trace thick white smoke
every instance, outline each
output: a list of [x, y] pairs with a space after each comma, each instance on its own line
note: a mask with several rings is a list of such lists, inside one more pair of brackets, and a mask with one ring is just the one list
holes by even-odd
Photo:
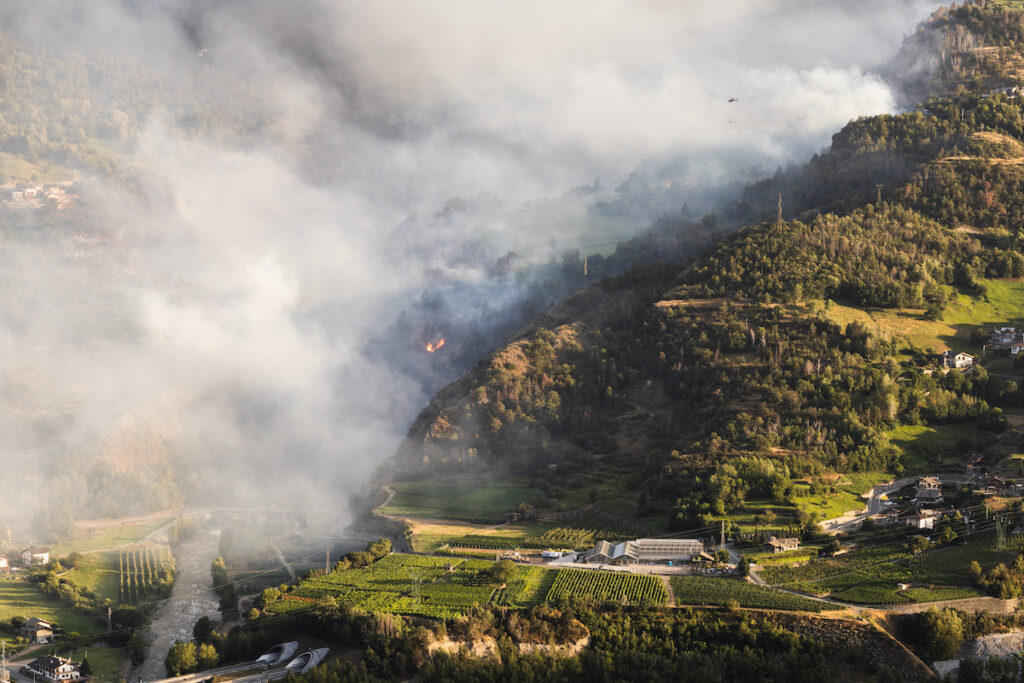
[[[497, 205], [515, 207], [599, 177], [612, 185], [642, 163], [667, 168], [682, 157], [692, 176], [708, 176], [756, 164], [796, 161], [828, 144], [830, 135], [851, 118], [894, 109], [894, 95], [868, 70], [895, 53], [902, 35], [939, 3], [918, 0], [687, 2], [416, 2], [411, 0], [268, 2], [129, 3], [92, 0], [87, 3], [38, 3], [7, 18], [10, 32], [23, 49], [114, 55], [166, 74], [167, 82], [200, 82], [207, 105], [236, 126], [253, 109], [254, 129], [193, 132], [172, 118], [173, 104], [155, 99], [151, 115], [136, 121], [119, 178], [97, 178], [84, 187], [100, 242], [84, 247], [69, 234], [56, 250], [39, 252], [12, 241], [5, 259], [6, 279], [17, 278], [28, 294], [4, 304], [10, 310], [31, 301], [33, 315], [7, 316], [2, 332], [3, 402], [19, 426], [32, 406], [53, 417], [42, 436], [12, 425], [10, 442], [31, 455], [58, 443], [70, 452], [98, 454], [126, 413], [157, 400], [174, 429], [153, 428], [154, 454], [188, 464], [176, 484], [182, 491], [268, 502], [327, 500], [340, 505], [394, 449], [410, 420], [430, 396], [420, 383], [366, 347], [445, 265], [425, 246], [439, 238], [454, 246], [481, 237], [497, 251], [545, 246], [559, 235], [550, 222], [452, 221], [436, 236], [394, 230], [409, 213], [432, 214], [450, 197], [493, 196]], [[102, 108], [118, 76], [96, 79], [93, 104]], [[131, 446], [121, 444], [117, 469], [130, 472]]]

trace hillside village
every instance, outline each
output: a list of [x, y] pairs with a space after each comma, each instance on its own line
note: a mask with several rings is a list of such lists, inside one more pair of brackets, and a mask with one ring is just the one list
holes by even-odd
[[13, 210], [44, 209], [54, 211], [59, 211], [67, 208], [79, 198], [73, 192], [73, 183], [30, 183], [28, 184], [11, 184], [4, 186], [0, 186], [0, 190], [3, 194], [3, 207]]

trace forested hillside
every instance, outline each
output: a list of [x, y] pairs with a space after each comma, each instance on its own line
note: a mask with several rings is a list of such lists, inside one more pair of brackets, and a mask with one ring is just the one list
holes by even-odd
[[[986, 329], [1005, 320], [971, 317], [969, 310], [996, 303], [991, 288], [1024, 275], [1020, 227], [1024, 219], [1024, 102], [1014, 92], [989, 93], [980, 84], [931, 101], [918, 111], [855, 120], [834, 136], [830, 151], [752, 187], [733, 213], [765, 214], [779, 192], [792, 220], [768, 220], [739, 231], [688, 265], [669, 261], [593, 285], [541, 317], [523, 337], [497, 352], [460, 381], [442, 391], [418, 419], [387, 473], [394, 478], [420, 478], [478, 470], [529, 475], [542, 494], [523, 502], [552, 511], [567, 506], [566, 498], [595, 502], [682, 529], [702, 527], [752, 498], [798, 507], [807, 496], [834, 491], [835, 481], [852, 473], [900, 474], [911, 455], [890, 437], [907, 426], [969, 425], [975, 435], [970, 444], [948, 445], [964, 457], [995, 442], [1007, 423], [1003, 409], [1024, 404], [1020, 381], [979, 368], [970, 374], [937, 372], [935, 353], [950, 347], [977, 349]], [[923, 32], [968, 30], [992, 42], [993, 27], [1017, 27], [1021, 15], [999, 7], [940, 12], [922, 27]], [[882, 314], [899, 320], [904, 334], [867, 322]], [[920, 33], [908, 39], [908, 50], [922, 40]]]

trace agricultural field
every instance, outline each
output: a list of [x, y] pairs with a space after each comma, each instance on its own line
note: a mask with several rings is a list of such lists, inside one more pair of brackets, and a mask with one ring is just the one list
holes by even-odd
[[549, 592], [558, 572], [555, 570], [545, 569], [538, 567], [517, 567], [518, 573], [517, 577], [504, 588], [498, 590], [493, 601], [498, 605], [514, 607], [528, 607], [540, 604], [544, 601]]
[[[882, 605], [976, 597], [983, 594], [970, 583], [967, 574], [968, 564], [976, 558], [986, 570], [1000, 562], [1009, 563], [1024, 549], [1024, 536], [1009, 537], [1006, 550], [998, 551], [994, 549], [995, 535], [992, 531], [974, 534], [966, 543], [938, 548], [914, 556], [900, 542], [857, 551], [833, 558], [815, 560], [800, 567], [765, 567], [758, 573], [766, 582], [817, 595], [827, 595], [849, 603]], [[903, 591], [898, 590], [898, 583], [910, 584], [910, 588]]]
[[277, 613], [307, 608], [326, 598], [372, 610], [437, 618], [457, 618], [474, 605], [489, 603], [498, 587], [481, 579], [480, 571], [494, 565], [491, 561], [398, 554], [392, 554], [367, 567], [335, 572], [303, 581], [298, 588], [270, 606], [271, 611]]
[[542, 493], [539, 489], [529, 488], [526, 478], [497, 480], [484, 477], [464, 477], [455, 480], [441, 479], [412, 482], [399, 482], [392, 484], [395, 494], [391, 501], [379, 510], [383, 514], [400, 517], [439, 519], [485, 523], [496, 523], [505, 521], [506, 515], [511, 512], [521, 503], [529, 503]]
[[648, 536], [663, 530], [648, 526], [634, 518], [607, 512], [594, 508], [584, 508], [555, 514], [546, 519], [553, 525], [565, 528], [602, 530], [598, 532], [622, 538], [634, 538]]
[[805, 562], [818, 556], [820, 545], [801, 545], [800, 549], [778, 553], [760, 550], [754, 551], [746, 551], [742, 553], [749, 561], [755, 563], [760, 567], [776, 565], [791, 565], [796, 563]]
[[0, 624], [9, 623], [12, 617], [36, 617], [48, 620], [60, 625], [66, 632], [76, 632], [83, 635], [100, 633], [104, 631], [105, 627], [87, 616], [62, 603], [56, 598], [47, 596], [25, 581], [13, 578], [0, 578]]
[[113, 683], [118, 680], [118, 675], [123, 667], [128, 663], [128, 658], [124, 649], [91, 646], [88, 648], [84, 648], [73, 651], [70, 655], [71, 660], [80, 662], [87, 657], [91, 671], [90, 681], [97, 683]]
[[547, 596], [547, 602], [553, 602], [563, 597], [591, 597], [601, 601], [617, 602], [625, 600], [632, 604], [636, 604], [647, 601], [657, 604], [664, 604], [669, 597], [660, 577], [651, 575], [639, 575], [626, 572], [614, 572], [565, 569], [560, 569]]
[[825, 610], [843, 609], [841, 606], [785, 593], [771, 588], [755, 585], [738, 580], [695, 576], [672, 576], [671, 583], [677, 605], [727, 606], [734, 599], [740, 607], [782, 610], [819, 612]]
[[51, 546], [51, 557], [61, 557], [75, 551], [81, 552], [111, 549], [136, 543], [149, 534], [165, 525], [174, 518], [174, 513], [143, 521], [121, 523], [95, 522], [79, 522], [76, 526], [74, 534], [68, 539]]
[[81, 588], [89, 590], [95, 594], [97, 601], [101, 602], [107, 599], [117, 602], [120, 595], [120, 574], [118, 568], [118, 561], [119, 553], [116, 551], [85, 554], [81, 557], [77, 567], [71, 570], [65, 577]]
[[139, 545], [126, 550], [118, 552], [117, 560], [118, 582], [118, 601], [125, 604], [133, 604], [145, 599], [159, 596], [169, 588], [173, 575], [174, 562], [168, 546]]
[[519, 536], [500, 536], [473, 534], [451, 539], [448, 545], [461, 548], [479, 548], [491, 550], [543, 549], [568, 549], [579, 550], [592, 547], [599, 540], [606, 540], [616, 542], [630, 538], [617, 532], [600, 530], [576, 529], [556, 527], [539, 534]]

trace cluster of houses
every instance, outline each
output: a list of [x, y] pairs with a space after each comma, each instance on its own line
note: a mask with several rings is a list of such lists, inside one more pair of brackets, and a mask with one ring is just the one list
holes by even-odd
[[[1018, 356], [1024, 349], [1024, 329], [1010, 326], [1002, 326], [994, 328], [989, 335], [987, 345], [995, 349], [1008, 351], [1011, 356]], [[977, 365], [977, 358], [969, 353], [946, 350], [938, 355], [939, 365], [945, 369], [969, 370]]]
[[989, 345], [999, 349], [1004, 349], [1009, 350], [1010, 355], [1015, 356], [1019, 354], [1024, 348], [1024, 331], [1015, 327], [1002, 326], [994, 329], [989, 338]]
[[[892, 508], [871, 516], [872, 522], [877, 526], [886, 526], [903, 525], [918, 529], [934, 529], [936, 521], [941, 519], [945, 515], [955, 513], [955, 508], [950, 505], [945, 505], [940, 478], [933, 476], [924, 476], [916, 482], [914, 493], [913, 508], [903, 510]], [[1019, 497], [1024, 496], [1024, 484], [1011, 481], [998, 476], [990, 475], [971, 480], [973, 493], [983, 496], [994, 496]]]
[[75, 198], [67, 192], [64, 186], [53, 184], [44, 185], [40, 184], [30, 184], [28, 185], [19, 185], [7, 190], [3, 203], [12, 208], [37, 208], [46, 207], [56, 209], [62, 209]]

